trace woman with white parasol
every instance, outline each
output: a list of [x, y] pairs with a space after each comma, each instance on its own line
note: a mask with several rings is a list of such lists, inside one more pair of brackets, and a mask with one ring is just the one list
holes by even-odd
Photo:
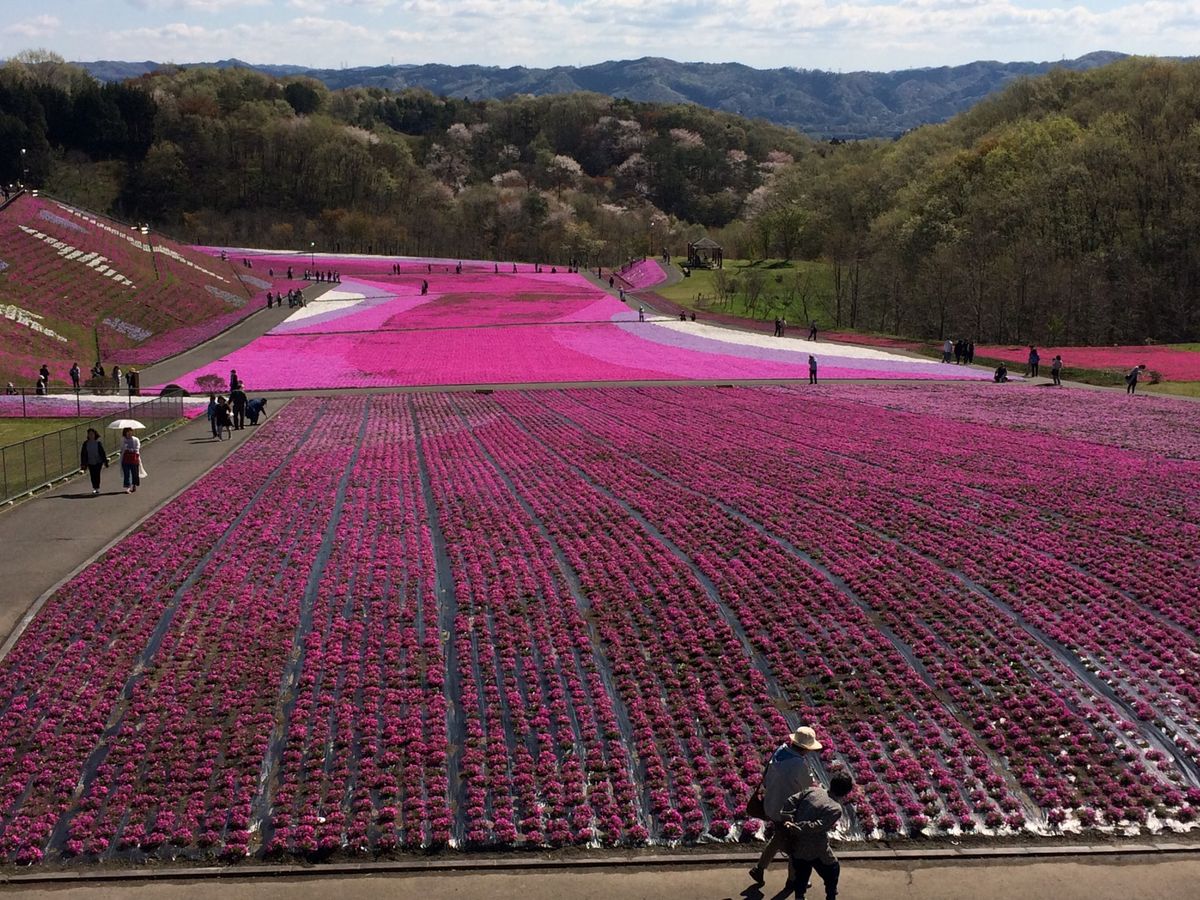
[[109, 424], [108, 428], [120, 430], [122, 435], [120, 454], [123, 482], [126, 493], [135, 493], [140, 483], [140, 479], [145, 473], [141, 465], [140, 446], [140, 441], [133, 433], [134, 429], [141, 429], [145, 427], [142, 423], [131, 419], [119, 419]]

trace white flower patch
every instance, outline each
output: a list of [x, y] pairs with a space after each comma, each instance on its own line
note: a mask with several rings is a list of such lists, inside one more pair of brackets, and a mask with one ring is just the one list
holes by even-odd
[[6, 305], [0, 305], [0, 314], [7, 319], [62, 343], [69, 343], [67, 338], [44, 326], [38, 321], [44, 317], [11, 304]]
[[99, 274], [127, 287], [136, 289], [134, 282], [107, 265], [108, 259], [93, 253], [82, 256], [71, 256], [78, 249], [47, 234], [20, 224], [20, 229], [31, 236], [42, 241], [55, 248], [62, 257], [80, 262], [85, 262], [87, 266]]
[[140, 342], [145, 340], [152, 336], [153, 332], [122, 320], [115, 317], [110, 317], [103, 320], [103, 324], [122, 334], [126, 335], [136, 342]]
[[186, 258], [171, 248], [162, 245], [152, 246], [147, 242], [143, 242], [134, 235], [109, 225], [85, 213], [62, 204], [56, 204], [63, 210], [98, 228], [124, 240], [144, 252], [156, 252], [209, 276], [224, 282], [228, 279], [197, 264]]
[[214, 296], [224, 301], [230, 305], [239, 308], [243, 306], [247, 303], [247, 299], [243, 296], [239, 296], [223, 289], [209, 285], [205, 285], [205, 290]]

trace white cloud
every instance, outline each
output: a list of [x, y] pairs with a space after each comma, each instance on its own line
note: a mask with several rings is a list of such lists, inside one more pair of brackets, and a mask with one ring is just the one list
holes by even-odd
[[8, 25], [3, 30], [4, 34], [23, 39], [43, 39], [55, 36], [59, 30], [61, 23], [57, 17], [49, 15], [41, 15], [36, 17]]

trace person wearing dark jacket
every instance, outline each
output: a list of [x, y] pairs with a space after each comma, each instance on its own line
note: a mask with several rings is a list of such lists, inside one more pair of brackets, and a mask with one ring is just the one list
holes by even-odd
[[255, 398], [247, 401], [246, 413], [251, 425], [257, 425], [259, 420], [260, 415], [265, 417], [265, 409], [267, 401], [265, 398]]
[[92, 495], [98, 495], [100, 486], [101, 469], [109, 467], [109, 463], [105, 449], [100, 439], [100, 434], [93, 428], [88, 428], [86, 438], [81, 447], [81, 456], [80, 469], [89, 471], [92, 488]]
[[244, 390], [244, 385], [240, 383], [237, 387], [230, 392], [229, 398], [232, 410], [233, 426], [235, 430], [243, 430], [245, 426], [245, 417], [247, 402], [247, 396]]
[[812, 727], [800, 727], [788, 737], [788, 741], [777, 748], [767, 764], [763, 778], [763, 805], [767, 819], [774, 824], [773, 835], [762, 852], [759, 861], [749, 872], [756, 885], [763, 885], [766, 870], [779, 850], [786, 846], [786, 837], [782, 825], [784, 821], [783, 806], [791, 796], [810, 787], [816, 782], [815, 761], [817, 754], [823, 747]]
[[841, 805], [853, 790], [853, 780], [848, 773], [837, 773], [831, 779], [828, 791], [818, 786], [803, 789], [789, 797], [783, 807], [784, 827], [788, 840], [788, 850], [791, 860], [797, 900], [804, 898], [812, 871], [816, 870], [824, 883], [826, 900], [836, 900], [840, 875], [840, 864], [833, 852], [828, 839], [842, 817]]

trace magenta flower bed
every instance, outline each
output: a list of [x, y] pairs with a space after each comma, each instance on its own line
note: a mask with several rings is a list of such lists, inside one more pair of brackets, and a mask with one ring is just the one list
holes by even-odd
[[923, 389], [847, 388], [848, 398], [774, 387], [628, 389], [343, 397], [292, 401], [233, 455], [52, 596], [0, 666], [0, 854], [14, 862], [352, 854], [441, 848], [595, 846], [746, 838], [762, 832], [739, 812], [764, 756], [795, 724], [812, 723], [827, 746], [820, 763], [856, 773], [854, 834], [1053, 832], [1057, 827], [1188, 828], [1200, 799], [1200, 675], [1195, 665], [1200, 587], [1200, 463], [1086, 440], [1112, 423], [1081, 408], [1062, 408], [1037, 432], [963, 421], [961, 407], [888, 411]]
[[[1073, 368], [1127, 372], [1135, 366], [1144, 363], [1150, 371], [1159, 373], [1165, 381], [1200, 381], [1200, 352], [1191, 351], [1162, 346], [1133, 345], [1109, 347], [1037, 347], [1042, 373], [1048, 372], [1050, 363], [1056, 354], [1062, 355], [1067, 372]], [[1021, 366], [1027, 364], [1029, 345], [1015, 347], [986, 345], [977, 347], [976, 355], [1006, 360]]]
[[641, 290], [658, 284], [666, 279], [666, 274], [659, 262], [653, 259], [645, 259], [619, 270], [620, 274], [627, 286], [635, 290]]
[[[255, 390], [455, 384], [548, 383], [636, 380], [760, 379], [807, 379], [809, 347], [798, 341], [775, 347], [742, 346], [637, 320], [638, 313], [578, 275], [465, 271], [461, 275], [446, 273], [344, 278], [335, 289], [365, 300], [330, 302], [326, 311], [306, 310], [304, 316], [277, 326], [269, 334], [184, 378], [185, 387], [203, 374], [223, 374], [233, 367]], [[986, 378], [986, 372], [941, 368], [903, 359], [868, 360], [822, 353], [818, 362], [822, 379]], [[420, 295], [421, 281], [429, 281], [429, 294]]]

